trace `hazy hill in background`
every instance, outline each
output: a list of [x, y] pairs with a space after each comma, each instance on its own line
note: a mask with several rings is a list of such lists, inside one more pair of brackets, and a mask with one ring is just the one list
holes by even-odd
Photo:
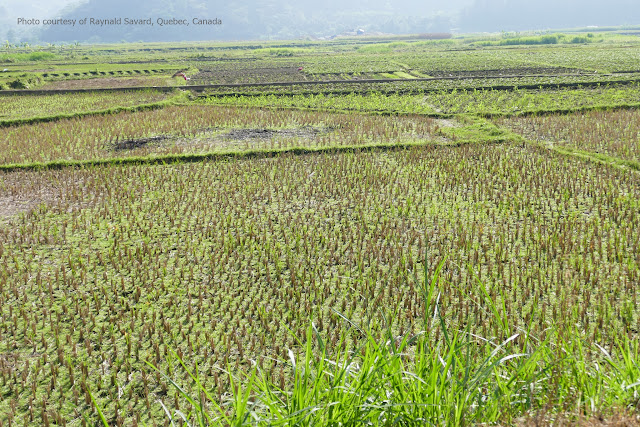
[[[152, 18], [153, 26], [115, 26], [99, 28], [93, 27], [51, 27], [43, 31], [40, 38], [46, 41], [68, 41], [93, 39], [97, 41], [139, 41], [199, 40], [278, 39], [312, 36], [322, 37], [338, 34], [360, 28], [370, 32], [404, 33], [449, 31], [452, 22], [459, 11], [468, 1], [458, 0], [445, 3], [438, 1], [403, 0], [396, 2], [377, 0], [354, 0], [350, 1], [326, 0], [321, 4], [286, 0], [271, 1], [259, 0], [221, 2], [192, 0], [173, 1], [163, 0], [141, 3], [119, 0], [108, 2], [91, 0], [64, 16], [71, 18], [93, 17], [98, 18]], [[188, 19], [190, 26], [158, 26], [155, 18], [173, 18]], [[222, 19], [222, 26], [194, 26], [192, 18]]]
[[[287, 39], [305, 37], [325, 37], [361, 29], [368, 33], [382, 32], [395, 34], [439, 32], [489, 32], [535, 30], [590, 26], [633, 25], [640, 24], [640, 3], [636, 0], [542, 0], [535, 2], [524, 2], [519, 0], [327, 0], [321, 3], [289, 0], [233, 0], [225, 2], [210, 0], [154, 0], [147, 2], [89, 0], [73, 3], [69, 0], [33, 1], [27, 5], [15, 0], [0, 0], [0, 40], [7, 39], [52, 42], [87, 42], [214, 40], [246, 40]], [[16, 16], [45, 18], [144, 19], [150, 18], [154, 25], [87, 25], [16, 28], [15, 22]], [[156, 18], [188, 19], [190, 26], [158, 26]], [[193, 25], [192, 18], [221, 19], [222, 25]]]
[[60, 15], [65, 7], [73, 7], [77, 0], [32, 0], [28, 1], [20, 0], [0, 0], [0, 43], [8, 39], [12, 42], [16, 42], [23, 38], [27, 38], [32, 37], [30, 33], [31, 28], [19, 27], [16, 25], [17, 17], [49, 16]]

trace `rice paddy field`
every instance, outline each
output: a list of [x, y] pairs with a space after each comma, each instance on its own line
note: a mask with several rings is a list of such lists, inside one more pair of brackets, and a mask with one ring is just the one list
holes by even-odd
[[[357, 38], [318, 42], [146, 44], [59, 47], [43, 55], [10, 46], [2, 49], [0, 84], [33, 86], [0, 91], [0, 426], [429, 425], [638, 425], [640, 404], [640, 126], [637, 57], [640, 39], [601, 32], [590, 36], [560, 35], [556, 45], [528, 45], [486, 37], [427, 40], [420, 38]], [[189, 81], [170, 77], [179, 70], [193, 76]]]

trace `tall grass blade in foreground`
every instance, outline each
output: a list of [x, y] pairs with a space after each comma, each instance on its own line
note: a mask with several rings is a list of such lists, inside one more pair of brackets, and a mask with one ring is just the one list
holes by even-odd
[[[189, 374], [196, 383], [196, 390], [213, 404], [215, 414], [207, 416], [202, 402], [190, 396], [174, 381], [164, 376], [187, 400], [193, 409], [186, 420], [202, 426], [220, 423], [227, 425], [330, 425], [357, 423], [368, 425], [415, 424], [457, 425], [508, 420], [551, 404], [580, 409], [586, 401], [592, 402], [589, 409], [594, 412], [616, 402], [621, 403], [630, 397], [640, 375], [636, 362], [637, 347], [623, 342], [620, 348], [625, 349], [622, 361], [615, 360], [607, 353], [606, 360], [611, 367], [611, 373], [591, 367], [582, 346], [554, 329], [549, 330], [544, 339], [530, 338], [526, 331], [516, 331], [500, 343], [472, 334], [470, 325], [463, 331], [450, 327], [438, 308], [439, 264], [431, 281], [425, 280], [424, 332], [412, 337], [394, 338], [392, 324], [388, 324], [384, 341], [376, 340], [370, 331], [358, 330], [363, 335], [354, 351], [348, 351], [342, 341], [331, 352], [313, 325], [308, 327], [302, 355], [289, 348], [287, 362], [290, 376], [289, 387], [280, 388], [255, 364], [249, 373], [235, 375], [228, 371], [233, 396], [224, 403], [216, 403], [195, 375]], [[511, 328], [498, 303], [492, 300], [484, 285], [479, 283], [486, 304], [505, 333]], [[606, 395], [605, 383], [611, 380], [626, 382], [627, 388], [619, 386], [614, 396], [594, 398], [595, 394]], [[569, 391], [577, 388], [578, 398], [572, 400]], [[445, 341], [434, 338], [439, 327]]]

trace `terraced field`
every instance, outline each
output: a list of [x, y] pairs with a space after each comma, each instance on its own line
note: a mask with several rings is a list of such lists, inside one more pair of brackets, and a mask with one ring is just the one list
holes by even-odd
[[[138, 45], [77, 47], [72, 61], [63, 50], [34, 66], [27, 52], [0, 52], [14, 59], [2, 82], [37, 80], [40, 89], [107, 84], [110, 78], [137, 80], [134, 69], [171, 83], [155, 90], [34, 94], [23, 88], [0, 95], [0, 380], [0, 425], [272, 425], [405, 424], [480, 424], [637, 422], [640, 255], [640, 174], [637, 77], [630, 58], [640, 45], [605, 33], [577, 46], [570, 35], [554, 46], [499, 46], [500, 39], [382, 40], [250, 44]], [[189, 86], [236, 83], [194, 91]], [[181, 69], [193, 79], [170, 80]], [[167, 89], [180, 81], [183, 91]]]

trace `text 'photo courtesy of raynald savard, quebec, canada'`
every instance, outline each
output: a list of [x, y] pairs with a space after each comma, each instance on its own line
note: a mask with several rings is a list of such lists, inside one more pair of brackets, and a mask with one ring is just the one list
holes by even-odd
[[640, 424], [640, 7], [632, 0], [593, 1], [435, 0], [294, 2], [287, 0], [149, 2], [44, 0], [0, 0], [0, 426], [172, 426], [533, 425], [628, 426]]

